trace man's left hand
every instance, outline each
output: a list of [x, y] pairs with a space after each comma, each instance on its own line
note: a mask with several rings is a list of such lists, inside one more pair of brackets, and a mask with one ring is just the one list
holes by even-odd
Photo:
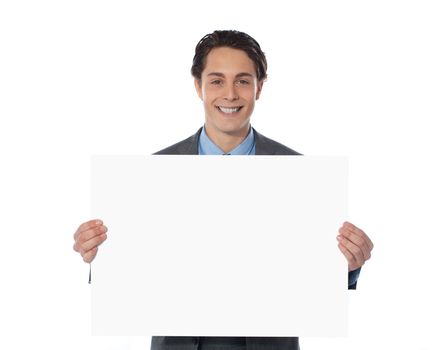
[[339, 235], [337, 236], [339, 248], [346, 258], [348, 262], [348, 270], [351, 271], [358, 269], [371, 257], [371, 252], [373, 248], [373, 243], [363, 230], [348, 222], [344, 222], [343, 226], [339, 230]]

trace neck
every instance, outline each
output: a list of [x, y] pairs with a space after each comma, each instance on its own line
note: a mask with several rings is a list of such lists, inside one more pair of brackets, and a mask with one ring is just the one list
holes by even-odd
[[250, 125], [243, 129], [232, 133], [218, 132], [209, 127], [205, 123], [205, 131], [208, 136], [212, 142], [216, 144], [225, 154], [231, 151], [239, 145], [244, 141], [248, 134], [250, 129]]

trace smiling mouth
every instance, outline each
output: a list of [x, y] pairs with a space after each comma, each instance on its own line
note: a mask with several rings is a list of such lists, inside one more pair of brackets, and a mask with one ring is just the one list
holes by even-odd
[[225, 114], [233, 114], [238, 112], [244, 107], [242, 106], [234, 107], [230, 107], [216, 106], [216, 108], [220, 111]]

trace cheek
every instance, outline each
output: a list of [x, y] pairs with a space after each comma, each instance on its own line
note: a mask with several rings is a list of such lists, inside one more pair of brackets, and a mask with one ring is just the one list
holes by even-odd
[[256, 100], [256, 96], [257, 90], [254, 88], [250, 88], [250, 89], [243, 91], [243, 98], [248, 101], [253, 102]]
[[207, 103], [209, 104], [213, 101], [215, 97], [215, 92], [210, 89], [205, 88], [203, 89], [202, 90], [202, 99], [207, 105]]

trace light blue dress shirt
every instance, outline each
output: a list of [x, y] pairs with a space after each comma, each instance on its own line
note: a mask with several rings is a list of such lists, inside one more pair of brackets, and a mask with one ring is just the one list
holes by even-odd
[[198, 151], [199, 155], [255, 155], [255, 139], [253, 130], [250, 125], [249, 133], [242, 143], [232, 150], [230, 152], [226, 153], [217, 146], [207, 135], [204, 126], [199, 137], [198, 147]]

